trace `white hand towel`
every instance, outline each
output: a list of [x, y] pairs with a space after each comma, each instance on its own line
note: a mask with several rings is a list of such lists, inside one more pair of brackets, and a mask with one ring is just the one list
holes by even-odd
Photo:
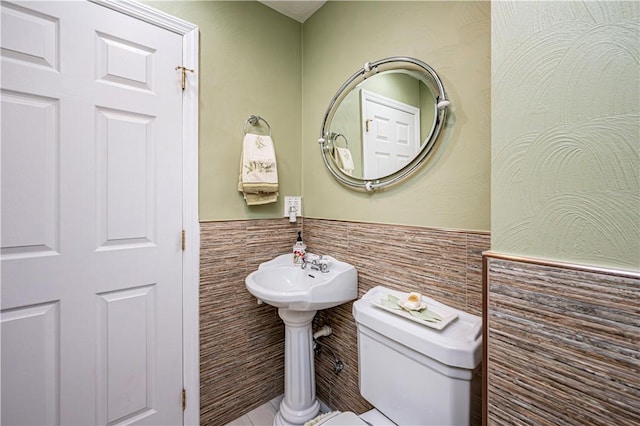
[[336, 153], [336, 158], [338, 167], [346, 174], [352, 174], [355, 168], [352, 156], [348, 148], [335, 147]]
[[238, 190], [244, 193], [244, 197], [248, 205], [264, 204], [277, 201], [278, 191], [278, 181], [276, 159], [274, 145], [270, 136], [262, 135], [258, 135], [249, 133], [244, 136], [242, 153], [240, 167]]

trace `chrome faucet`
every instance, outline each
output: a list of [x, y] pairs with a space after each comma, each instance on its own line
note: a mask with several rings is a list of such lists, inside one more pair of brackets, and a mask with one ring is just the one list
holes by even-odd
[[303, 258], [303, 262], [301, 266], [302, 269], [306, 269], [309, 264], [311, 269], [321, 271], [319, 272], [325, 273], [329, 272], [329, 264], [330, 264], [329, 260], [325, 258], [321, 255], [308, 254]]

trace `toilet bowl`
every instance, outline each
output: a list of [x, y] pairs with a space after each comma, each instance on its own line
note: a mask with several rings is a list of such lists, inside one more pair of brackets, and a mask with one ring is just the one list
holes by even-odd
[[357, 326], [360, 393], [375, 409], [359, 416], [351, 412], [335, 412], [323, 414], [308, 422], [306, 426], [405, 425], [469, 425], [471, 406], [471, 381], [474, 369], [480, 364], [482, 357], [482, 318], [453, 308], [426, 297], [422, 298], [430, 310], [446, 313], [448, 320], [445, 326], [424, 322], [398, 311], [384, 309], [380, 302], [390, 295], [402, 300], [408, 298], [406, 293], [379, 286], [374, 288], [353, 304], [353, 313]]

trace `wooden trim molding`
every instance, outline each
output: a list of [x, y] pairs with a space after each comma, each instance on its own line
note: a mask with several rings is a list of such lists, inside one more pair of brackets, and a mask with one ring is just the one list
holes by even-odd
[[131, 0], [87, 0], [89, 1], [111, 9], [126, 15], [181, 35], [185, 35], [198, 28], [197, 26], [181, 19], [139, 2]]
[[488, 425], [488, 360], [489, 358], [488, 353], [489, 349], [488, 340], [489, 333], [488, 320], [488, 266], [488, 259], [487, 252], [483, 252], [482, 261], [482, 322], [483, 332], [482, 365], [482, 425], [484, 426]]
[[517, 262], [567, 269], [579, 271], [632, 278], [640, 278], [640, 271], [634, 271], [610, 268], [587, 265], [565, 262], [548, 259], [529, 257], [507, 254], [490, 250], [483, 252], [483, 257], [499, 259]]

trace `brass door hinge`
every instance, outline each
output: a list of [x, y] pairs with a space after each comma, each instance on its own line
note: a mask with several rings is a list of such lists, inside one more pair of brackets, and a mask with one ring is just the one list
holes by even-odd
[[186, 247], [186, 234], [185, 230], [182, 230], [181, 237], [181, 246], [183, 251], [185, 251]]
[[178, 66], [174, 69], [176, 70], [180, 70], [181, 72], [181, 82], [182, 90], [185, 90], [186, 86], [186, 72], [189, 72], [194, 73], [194, 71], [193, 69], [189, 69], [182, 66]]
[[185, 411], [186, 409], [186, 391], [183, 387], [182, 394], [182, 410]]

